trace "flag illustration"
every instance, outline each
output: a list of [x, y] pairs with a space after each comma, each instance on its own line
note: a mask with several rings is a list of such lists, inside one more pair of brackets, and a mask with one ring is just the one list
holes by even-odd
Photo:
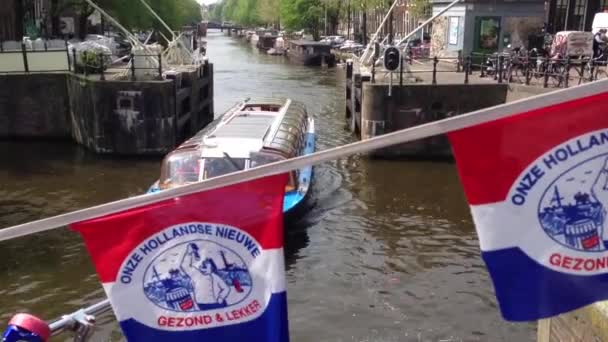
[[288, 330], [283, 248], [283, 223], [282, 210], [286, 176], [278, 175], [181, 197], [72, 225], [73, 229], [80, 232], [127, 341], [240, 341], [244, 338], [262, 342], [283, 342], [289, 340]]
[[479, 237], [482, 255], [491, 276], [501, 311], [506, 320], [525, 321], [545, 318], [576, 309], [600, 300], [608, 299], [608, 222], [606, 218], [608, 207], [608, 93], [602, 93], [542, 108], [531, 108], [528, 112], [449, 133], [459, 173]]

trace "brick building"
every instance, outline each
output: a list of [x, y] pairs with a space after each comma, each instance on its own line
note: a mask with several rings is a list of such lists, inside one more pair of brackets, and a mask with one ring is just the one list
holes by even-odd
[[566, 30], [591, 31], [591, 26], [595, 13], [608, 9], [608, 0], [549, 0], [547, 4], [547, 18], [548, 30], [553, 33]]

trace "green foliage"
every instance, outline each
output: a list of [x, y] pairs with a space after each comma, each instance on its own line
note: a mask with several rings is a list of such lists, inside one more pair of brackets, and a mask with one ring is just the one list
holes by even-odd
[[430, 16], [432, 10], [432, 6], [429, 0], [410, 0], [409, 3], [409, 8], [408, 8], [411, 14], [412, 15], [418, 18], [424, 18], [428, 16]]
[[[139, 29], [143, 30], [160, 28], [160, 24], [139, 0], [94, 0], [94, 2], [120, 22], [124, 26], [129, 29]], [[202, 21], [200, 7], [196, 0], [145, 0], [150, 6], [169, 26], [175, 30], [179, 29], [183, 26]], [[88, 16], [93, 12], [93, 8], [84, 0], [60, 0], [55, 12], [60, 13], [69, 8], [75, 11], [80, 15]]]

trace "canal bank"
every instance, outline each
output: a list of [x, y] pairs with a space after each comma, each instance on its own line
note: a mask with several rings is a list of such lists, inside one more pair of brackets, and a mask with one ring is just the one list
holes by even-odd
[[[536, 333], [535, 324], [513, 324], [503, 321], [498, 312], [491, 283], [479, 254], [479, 246], [454, 165], [450, 163], [375, 161], [359, 155], [315, 167], [315, 182], [312, 187], [310, 211], [295, 225], [288, 227], [290, 233], [286, 242], [287, 288], [292, 341], [505, 341], [533, 341]], [[158, 176], [160, 158], [134, 159], [100, 157], [74, 144], [14, 143], [0, 142], [4, 157], [0, 162], [0, 226], [6, 226], [142, 193]], [[354, 140], [344, 123], [344, 77], [341, 70], [308, 68], [263, 54], [246, 44], [226, 38], [212, 29], [209, 33], [209, 56], [215, 63], [215, 107], [217, 113], [222, 113], [241, 98], [249, 96], [288, 96], [303, 102], [315, 116], [319, 136], [317, 143], [320, 150], [342, 145]], [[102, 299], [103, 291], [79, 237], [66, 230], [3, 243], [0, 248], [6, 275], [0, 282], [1, 317], [5, 322], [15, 311], [30, 310], [49, 319]], [[111, 313], [98, 317], [99, 327], [95, 340], [121, 341], [119, 329]]]

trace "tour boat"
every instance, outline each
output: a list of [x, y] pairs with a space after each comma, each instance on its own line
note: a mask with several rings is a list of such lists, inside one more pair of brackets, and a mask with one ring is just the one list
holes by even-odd
[[[288, 99], [264, 99], [254, 100], [248, 99], [231, 109], [165, 157], [162, 163], [160, 179], [147, 191], [150, 193], [197, 182], [207, 179], [283, 160], [313, 153], [315, 149], [315, 137], [314, 120], [307, 112], [304, 104]], [[309, 191], [312, 177], [312, 165], [290, 173], [285, 192], [283, 212], [288, 219], [299, 215]]]

